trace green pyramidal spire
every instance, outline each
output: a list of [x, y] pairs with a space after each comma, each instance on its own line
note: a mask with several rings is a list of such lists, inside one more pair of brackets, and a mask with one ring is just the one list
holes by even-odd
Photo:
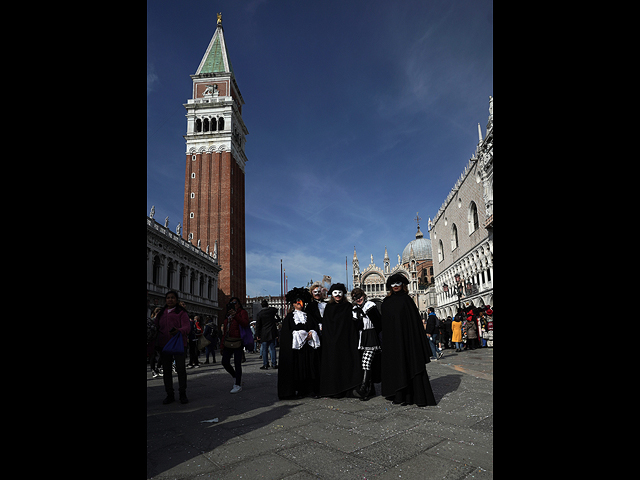
[[197, 70], [196, 75], [200, 74], [233, 73], [233, 69], [229, 58], [224, 37], [223, 29], [222, 25], [221, 14], [218, 14], [218, 19], [217, 28]]

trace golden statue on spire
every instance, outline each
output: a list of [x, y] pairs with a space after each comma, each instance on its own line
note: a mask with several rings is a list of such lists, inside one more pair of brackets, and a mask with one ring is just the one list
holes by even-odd
[[222, 23], [222, 16], [221, 12], [219, 13], [217, 13], [217, 25], [219, 25], [219, 27]]

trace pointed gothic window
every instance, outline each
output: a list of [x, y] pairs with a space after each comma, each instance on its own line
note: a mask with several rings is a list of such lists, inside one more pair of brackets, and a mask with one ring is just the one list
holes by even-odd
[[469, 235], [478, 229], [479, 227], [478, 213], [476, 204], [473, 200], [470, 204], [468, 214], [468, 219]]
[[458, 234], [456, 225], [452, 223], [451, 236], [451, 251], [455, 250], [458, 246]]

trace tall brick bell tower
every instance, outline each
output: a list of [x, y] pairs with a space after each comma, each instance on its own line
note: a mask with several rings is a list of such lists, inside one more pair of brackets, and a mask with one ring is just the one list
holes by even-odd
[[219, 279], [219, 304], [223, 309], [230, 297], [236, 296], [244, 303], [246, 292], [245, 227], [245, 165], [247, 161], [244, 151], [244, 147], [248, 131], [242, 119], [242, 108], [244, 102], [235, 78], [223, 32], [221, 14], [217, 14], [216, 30], [195, 74], [191, 76], [193, 83], [192, 98], [184, 105], [187, 111], [186, 165], [183, 222], [183, 238], [216, 256], [222, 268]]

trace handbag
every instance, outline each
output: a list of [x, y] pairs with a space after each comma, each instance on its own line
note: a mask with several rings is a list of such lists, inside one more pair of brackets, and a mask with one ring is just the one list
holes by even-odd
[[240, 348], [242, 345], [242, 338], [229, 337], [229, 338], [225, 337], [224, 342], [224, 346], [225, 348], [234, 349]]
[[254, 341], [252, 332], [250, 328], [248, 327], [246, 328], [240, 325], [239, 324], [242, 341], [243, 346], [247, 348], [248, 350], [253, 351], [254, 349]]
[[202, 335], [198, 340], [197, 345], [197, 349], [200, 350], [201, 350], [207, 346], [212, 342], [203, 336], [205, 335]]
[[[250, 347], [247, 347], [253, 349], [253, 336], [250, 329], [248, 329], [246, 329], [237, 322], [235, 318], [232, 318], [231, 322], [235, 321], [238, 325], [240, 332], [241, 336], [240, 338], [234, 337], [227, 337], [225, 334], [224, 344], [223, 342], [225, 348], [234, 349], [242, 348], [243, 346], [247, 346], [247, 339], [249, 336], [250, 340], [249, 343]], [[248, 330], [248, 336], [247, 335], [247, 330]]]
[[174, 355], [177, 354], [184, 354], [184, 345], [182, 340], [182, 336], [180, 332], [177, 332], [167, 343], [162, 350], [165, 353]]

